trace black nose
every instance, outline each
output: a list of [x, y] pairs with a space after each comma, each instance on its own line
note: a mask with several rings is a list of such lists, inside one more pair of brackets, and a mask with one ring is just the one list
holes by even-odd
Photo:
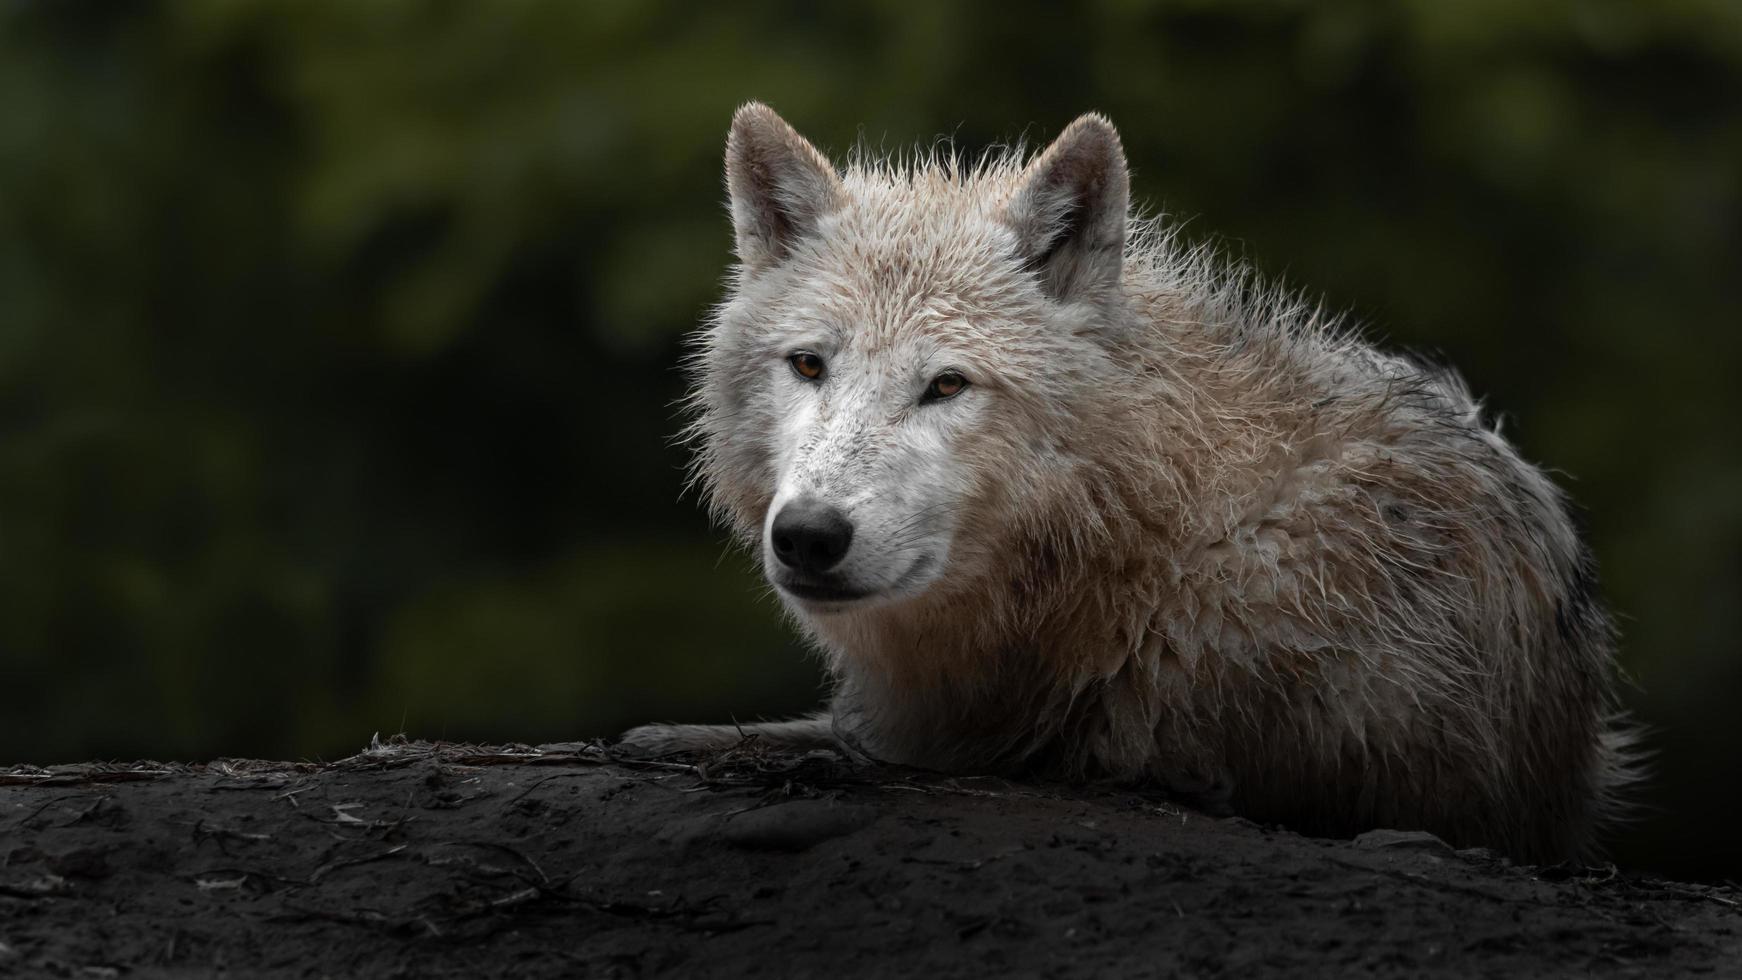
[[814, 501], [801, 499], [787, 504], [776, 515], [771, 530], [771, 541], [776, 556], [784, 565], [805, 573], [823, 573], [836, 566], [848, 551], [853, 535], [853, 526], [839, 509]]

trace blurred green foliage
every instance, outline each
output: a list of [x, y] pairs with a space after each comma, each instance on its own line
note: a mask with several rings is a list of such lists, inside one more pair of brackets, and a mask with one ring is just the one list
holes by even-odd
[[681, 495], [684, 452], [672, 443], [681, 338], [717, 296], [730, 245], [717, 172], [728, 115], [750, 97], [769, 101], [824, 148], [899, 147], [947, 133], [965, 151], [1022, 138], [1041, 142], [1082, 109], [1107, 111], [1124, 133], [1139, 197], [1189, 221], [1187, 229], [1355, 313], [1391, 342], [1436, 350], [1464, 371], [1532, 457], [1558, 469], [1584, 507], [1660, 757], [1650, 813], [1619, 855], [1682, 874], [1742, 874], [1742, 851], [1710, 796], [1742, 731], [1742, 613], [1742, 385], [1742, 6], [1732, 0], [1399, 2], [1104, 0], [1065, 10], [1041, 3], [691, 5], [647, 2], [204, 2], [113, 4], [9, 1], [0, 10], [0, 762], [101, 756], [320, 755], [351, 751], [377, 729], [433, 737], [537, 740], [603, 733], [651, 717], [714, 720], [802, 710], [817, 700], [818, 679], [744, 561]]

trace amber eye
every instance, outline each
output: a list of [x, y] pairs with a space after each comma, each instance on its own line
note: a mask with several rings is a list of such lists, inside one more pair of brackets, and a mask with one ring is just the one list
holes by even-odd
[[800, 351], [789, 356], [788, 360], [794, 370], [801, 378], [814, 381], [820, 379], [824, 373], [824, 363], [820, 357], [812, 353]]
[[924, 396], [924, 401], [933, 401], [951, 398], [958, 394], [968, 386], [968, 381], [960, 374], [952, 371], [943, 373], [933, 379]]

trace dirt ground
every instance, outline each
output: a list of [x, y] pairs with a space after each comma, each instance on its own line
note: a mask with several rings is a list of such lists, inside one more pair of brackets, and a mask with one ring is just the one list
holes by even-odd
[[824, 754], [796, 758], [741, 748], [712, 760], [615, 762], [595, 745], [485, 747], [392, 742], [329, 765], [226, 761], [203, 765], [97, 765], [0, 771], [0, 975], [85, 977], [328, 976], [390, 977], [695, 976], [1412, 976], [1742, 976], [1742, 891], [1630, 877], [1607, 868], [1517, 868], [1482, 850], [1454, 852], [1426, 835], [1376, 831], [1353, 842], [1310, 839], [1241, 821], [1212, 819], [1127, 790], [1087, 791], [848, 765]]

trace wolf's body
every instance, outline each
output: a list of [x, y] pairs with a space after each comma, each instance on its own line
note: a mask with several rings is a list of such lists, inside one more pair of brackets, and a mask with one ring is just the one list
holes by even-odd
[[[1311, 832], [1350, 833], [1377, 826], [1428, 829], [1459, 845], [1487, 844], [1528, 860], [1586, 854], [1628, 771], [1625, 731], [1614, 720], [1612, 634], [1560, 492], [1489, 427], [1457, 377], [1375, 350], [1284, 294], [1265, 290], [1128, 216], [1125, 159], [1110, 124], [1085, 116], [1032, 162], [1011, 157], [964, 171], [947, 162], [856, 163], [842, 176], [766, 107], [748, 106], [734, 119], [727, 164], [741, 264], [727, 299], [698, 343], [695, 406], [699, 474], [718, 513], [758, 550], [782, 599], [824, 652], [836, 691], [827, 714], [754, 728], [767, 740], [805, 746], [839, 740], [874, 758], [938, 769], [1144, 779]], [[648, 726], [626, 736], [640, 750], [696, 749], [736, 743], [736, 727]]]

